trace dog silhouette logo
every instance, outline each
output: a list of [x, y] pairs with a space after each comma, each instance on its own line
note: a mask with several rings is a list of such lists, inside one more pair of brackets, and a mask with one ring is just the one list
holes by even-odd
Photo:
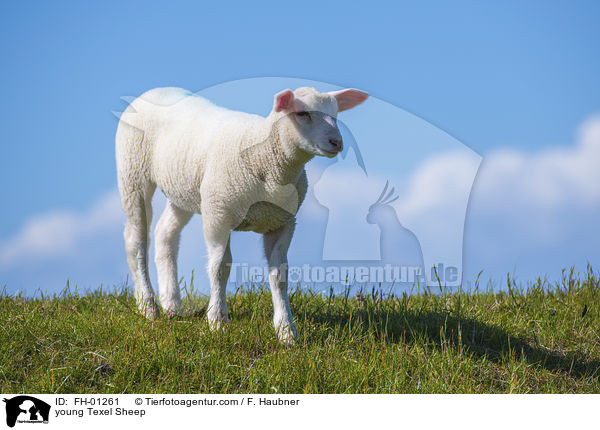
[[11, 428], [15, 426], [16, 422], [23, 423], [48, 423], [51, 406], [43, 401], [31, 396], [21, 395], [23, 396], [17, 396], [10, 399], [2, 399], [6, 404], [6, 424]]

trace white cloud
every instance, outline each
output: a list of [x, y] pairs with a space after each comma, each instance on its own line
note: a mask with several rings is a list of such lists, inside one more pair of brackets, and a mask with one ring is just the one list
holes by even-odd
[[49, 212], [38, 215], [27, 221], [21, 229], [12, 237], [0, 244], [0, 268], [5, 269], [27, 262], [52, 257], [61, 257], [71, 255], [77, 250], [77, 245], [83, 240], [123, 224], [124, 218], [121, 207], [118, 192], [113, 190], [100, 197], [89, 210], [81, 213], [66, 210]]
[[579, 270], [583, 270], [587, 261], [597, 266], [600, 256], [597, 245], [600, 229], [597, 221], [600, 216], [600, 170], [597, 165], [600, 160], [600, 115], [586, 120], [579, 128], [574, 145], [546, 148], [533, 152], [513, 150], [498, 150], [486, 156], [473, 190], [467, 221], [464, 252], [465, 266], [468, 274], [474, 278], [481, 268], [485, 270], [484, 276], [499, 280], [506, 276], [507, 272], [513, 273], [522, 279], [534, 279], [538, 276], [547, 276], [555, 281], [559, 278], [561, 269], [573, 265]]
[[490, 210], [507, 209], [503, 202], [509, 201], [518, 202], [522, 209], [534, 208], [547, 210], [565, 208], [573, 204], [584, 207], [597, 203], [600, 199], [600, 169], [598, 165], [600, 158], [600, 116], [596, 116], [584, 122], [580, 127], [577, 141], [575, 146], [551, 148], [528, 154], [522, 151], [512, 150], [501, 150], [486, 156], [476, 186], [475, 198], [483, 200]]
[[403, 198], [398, 201], [397, 208], [400, 215], [411, 222], [416, 222], [424, 217], [429, 218], [432, 213], [441, 218], [447, 218], [457, 207], [461, 208], [457, 214], [462, 222], [464, 218], [464, 209], [478, 168], [482, 158], [468, 150], [444, 153], [429, 158], [416, 168], [409, 181]]
[[[513, 149], [501, 149], [486, 155], [473, 188], [472, 205], [487, 212], [520, 214], [536, 209], [541, 211], [538, 216], [555, 211], [589, 207], [600, 203], [600, 115], [583, 122], [579, 129], [577, 143], [573, 146], [549, 148], [530, 153]], [[452, 208], [463, 194], [464, 188], [469, 185], [470, 173], [477, 161], [470, 152], [440, 154], [425, 160], [413, 173], [403, 196], [396, 206], [399, 214], [406, 219], [415, 220], [429, 217], [431, 213]]]

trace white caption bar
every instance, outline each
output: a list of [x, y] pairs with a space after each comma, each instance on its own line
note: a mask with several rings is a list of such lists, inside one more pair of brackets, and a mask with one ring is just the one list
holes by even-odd
[[506, 430], [507, 426], [539, 428], [578, 428], [597, 421], [595, 414], [598, 397], [593, 395], [286, 395], [262, 395], [258, 394], [238, 395], [133, 395], [50, 395], [46, 394], [14, 395], [4, 394], [5, 402], [0, 405], [2, 421], [0, 428], [39, 429], [35, 424], [46, 424], [41, 428], [81, 429], [83, 425], [87, 429], [124, 428], [128, 426], [142, 426], [154, 428], [170, 426], [181, 426], [199, 428], [225, 425], [229, 428], [259, 429], [305, 428], [310, 425], [320, 428], [370, 428], [392, 424], [401, 428], [451, 428], [460, 425], [461, 429], [499, 429]]

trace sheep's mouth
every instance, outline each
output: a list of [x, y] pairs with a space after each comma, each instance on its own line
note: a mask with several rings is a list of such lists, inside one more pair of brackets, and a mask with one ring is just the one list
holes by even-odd
[[333, 151], [327, 150], [320, 148], [322, 155], [332, 158], [339, 154], [342, 151]]

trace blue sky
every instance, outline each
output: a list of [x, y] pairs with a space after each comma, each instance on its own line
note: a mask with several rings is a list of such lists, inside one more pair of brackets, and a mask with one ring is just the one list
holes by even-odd
[[[577, 146], [577, 133], [587, 119], [600, 112], [600, 5], [596, 2], [469, 2], [369, 3], [369, 7], [350, 5], [346, 2], [305, 2], [252, 3], [146, 2], [59, 3], [23, 2], [0, 5], [0, 50], [4, 65], [0, 69], [4, 101], [0, 106], [3, 135], [0, 176], [4, 209], [0, 217], [0, 246], [9, 244], [30, 221], [51, 214], [89, 214], [116, 185], [113, 144], [117, 120], [110, 111], [124, 109], [120, 96], [137, 95], [155, 86], [180, 86], [196, 91], [224, 82], [263, 76], [297, 77], [361, 89], [440, 128], [484, 157], [503, 165], [502, 153], [518, 150], [518, 157], [534, 165], [550, 151]], [[479, 250], [469, 266], [486, 266], [494, 275], [526, 264], [522, 277], [557, 273], [558, 266], [599, 262], [598, 199], [593, 191], [590, 197], [561, 207], [527, 206], [531, 199], [500, 202], [501, 197], [486, 195], [473, 203], [464, 246]], [[114, 283], [123, 276], [121, 234], [112, 228], [103, 233], [104, 241], [91, 237], [74, 252], [21, 261], [17, 266], [0, 268], [0, 283], [6, 283], [9, 290], [39, 288], [51, 291], [61, 288], [67, 278], [85, 285], [99, 282]], [[530, 232], [541, 225], [547, 226], [543, 241], [514, 232]], [[490, 178], [486, 190], [496, 190]], [[196, 261], [197, 270], [203, 269], [204, 261]], [[585, 180], [572, 186], [585, 187]]]

